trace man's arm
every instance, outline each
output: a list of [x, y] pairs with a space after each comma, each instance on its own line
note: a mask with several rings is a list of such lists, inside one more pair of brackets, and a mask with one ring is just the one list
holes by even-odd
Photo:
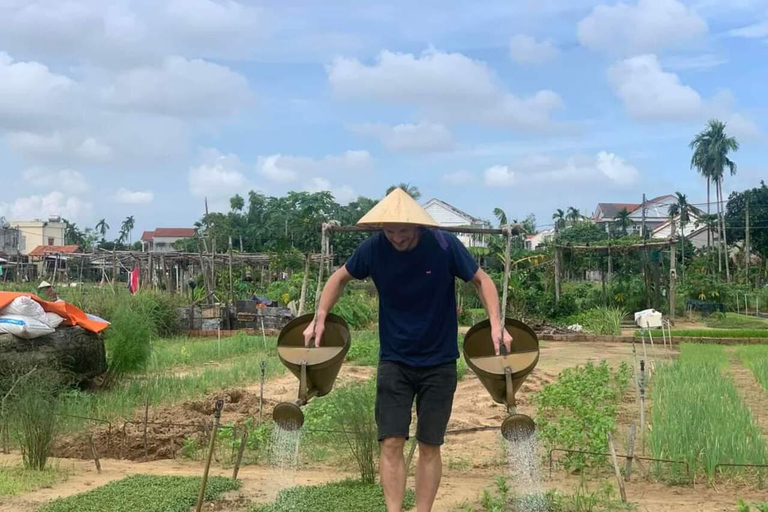
[[337, 302], [344, 290], [346, 284], [354, 278], [347, 270], [345, 265], [334, 272], [326, 283], [321, 294], [315, 317], [304, 331], [305, 346], [309, 346], [314, 334], [315, 346], [319, 348], [325, 326], [325, 321], [328, 314]]
[[[502, 337], [502, 330], [498, 292], [495, 284], [488, 274], [481, 269], [478, 269], [471, 281], [475, 286], [483, 304], [490, 321], [491, 329], [491, 334], [497, 356], [500, 352], [499, 348]], [[511, 349], [512, 337], [505, 328], [503, 331], [505, 345], [508, 353]]]

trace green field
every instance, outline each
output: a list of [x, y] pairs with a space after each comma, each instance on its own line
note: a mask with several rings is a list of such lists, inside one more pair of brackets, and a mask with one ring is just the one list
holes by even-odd
[[[763, 338], [768, 339], [768, 330], [762, 329], [673, 329], [670, 334], [676, 337], [699, 338]], [[651, 330], [654, 341], [663, 339], [661, 330]], [[641, 337], [641, 331], [637, 330], [634, 337]], [[648, 336], [648, 330], [645, 335]]]

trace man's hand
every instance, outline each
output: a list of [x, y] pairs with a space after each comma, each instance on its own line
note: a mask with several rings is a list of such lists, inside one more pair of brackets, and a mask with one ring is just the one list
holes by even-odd
[[[492, 326], [491, 331], [492, 340], [494, 345], [495, 354], [500, 356], [500, 348], [502, 337], [502, 330], [500, 325], [496, 326]], [[513, 338], [511, 334], [505, 329], [503, 329], [504, 343], [506, 347], [506, 352], [509, 353], [511, 352], [511, 345]]]
[[306, 348], [310, 346], [313, 339], [314, 339], [314, 346], [319, 347], [321, 342], [325, 327], [325, 321], [318, 321], [316, 316], [309, 324], [303, 332], [305, 344]]

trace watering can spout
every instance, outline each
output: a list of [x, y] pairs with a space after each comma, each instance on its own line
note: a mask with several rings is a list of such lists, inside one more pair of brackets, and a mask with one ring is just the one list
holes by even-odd
[[535, 432], [535, 424], [529, 416], [517, 412], [516, 394], [529, 374], [535, 367], [539, 358], [539, 348], [537, 336], [531, 328], [522, 322], [505, 318], [506, 329], [513, 335], [513, 348], [508, 354], [504, 343], [500, 347], [500, 355], [496, 355], [491, 335], [490, 320], [485, 320], [472, 327], [465, 336], [464, 347], [464, 357], [468, 365], [478, 377], [495, 402], [506, 405], [507, 415], [501, 426], [501, 434], [509, 441], [524, 440], [530, 438]]
[[316, 396], [324, 396], [331, 391], [350, 346], [350, 335], [348, 326], [342, 318], [332, 314], [328, 315], [325, 322], [325, 333], [320, 347], [305, 347], [303, 331], [315, 317], [311, 313], [295, 319], [285, 326], [278, 337], [277, 351], [280, 360], [287, 369], [299, 379], [298, 398], [292, 402], [283, 402], [276, 405], [273, 411], [273, 419], [282, 430], [299, 430], [304, 422], [304, 414], [301, 408]]

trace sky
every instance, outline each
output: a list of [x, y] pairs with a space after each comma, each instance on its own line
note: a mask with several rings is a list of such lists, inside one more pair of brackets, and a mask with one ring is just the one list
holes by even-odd
[[598, 202], [640, 202], [643, 193], [651, 197], [681, 190], [693, 204], [706, 201], [706, 184], [690, 167], [689, 143], [711, 117], [721, 119], [742, 146], [734, 156], [738, 174], [725, 180], [725, 193], [757, 185], [768, 176], [768, 0], [637, 0], [624, 2], [584, 0], [520, 0], [468, 2], [446, 0], [363, 2], [347, 0], [266, 2], [225, 0], [0, 0], [0, 217], [18, 221], [58, 214], [87, 228], [106, 218], [114, 237], [124, 217], [134, 215], [137, 230], [191, 226], [203, 214], [205, 197], [212, 210], [227, 211], [229, 197], [253, 190], [276, 197], [290, 191], [331, 191], [341, 204], [361, 195], [380, 199], [390, 184], [405, 182], [418, 186], [425, 200], [436, 197], [480, 218], [493, 219], [493, 209], [500, 206], [512, 220], [534, 214], [541, 228], [551, 223], [553, 210], [573, 206], [590, 215]]

